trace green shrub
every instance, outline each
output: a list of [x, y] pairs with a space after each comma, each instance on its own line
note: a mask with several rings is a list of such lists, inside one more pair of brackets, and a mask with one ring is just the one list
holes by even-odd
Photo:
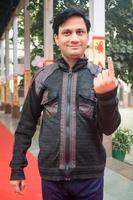
[[112, 139], [112, 150], [118, 150], [123, 152], [128, 153], [130, 152], [131, 146], [133, 143], [133, 135], [131, 134], [131, 130], [126, 128], [118, 128], [114, 133]]

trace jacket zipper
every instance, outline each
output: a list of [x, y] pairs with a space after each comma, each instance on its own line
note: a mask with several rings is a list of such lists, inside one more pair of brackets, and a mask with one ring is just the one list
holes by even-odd
[[72, 74], [71, 70], [68, 74], [68, 79], [67, 94], [67, 100], [66, 115], [66, 138], [65, 153], [65, 168], [66, 176], [66, 180], [70, 180], [69, 172], [70, 158], [70, 149], [69, 151], [70, 147], [70, 107], [71, 101], [70, 103], [71, 99], [70, 95], [71, 93], [71, 84], [72, 78]]

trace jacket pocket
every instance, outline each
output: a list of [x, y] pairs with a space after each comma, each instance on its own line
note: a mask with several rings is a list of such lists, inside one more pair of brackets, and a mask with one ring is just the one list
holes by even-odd
[[96, 100], [95, 95], [93, 91], [94, 90], [81, 90], [80, 92], [79, 90], [78, 96], [79, 94], [78, 100], [79, 98], [79, 104], [78, 102], [79, 108], [79, 113], [83, 116], [87, 118], [92, 119], [95, 117], [96, 111]]
[[57, 90], [53, 91], [49, 91], [48, 90], [44, 91], [41, 103], [41, 105], [45, 106], [44, 107], [44, 112], [47, 116], [48, 117], [52, 117], [57, 113], [58, 109], [58, 92]]

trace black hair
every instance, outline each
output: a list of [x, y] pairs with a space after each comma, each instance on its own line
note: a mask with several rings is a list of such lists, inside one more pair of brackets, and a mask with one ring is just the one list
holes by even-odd
[[89, 20], [79, 8], [68, 8], [64, 10], [60, 13], [60, 14], [55, 17], [53, 21], [53, 30], [54, 34], [57, 34], [58, 35], [59, 26], [63, 24], [69, 17], [74, 16], [78, 16], [82, 17], [86, 25], [87, 31], [88, 33], [90, 30], [91, 25]]

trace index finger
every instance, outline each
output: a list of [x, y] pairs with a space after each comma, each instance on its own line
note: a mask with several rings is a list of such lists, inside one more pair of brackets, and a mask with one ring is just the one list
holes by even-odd
[[115, 77], [114, 76], [115, 72], [114, 74], [114, 69], [113, 62], [111, 57], [108, 57], [107, 60], [108, 64], [109, 76]]

